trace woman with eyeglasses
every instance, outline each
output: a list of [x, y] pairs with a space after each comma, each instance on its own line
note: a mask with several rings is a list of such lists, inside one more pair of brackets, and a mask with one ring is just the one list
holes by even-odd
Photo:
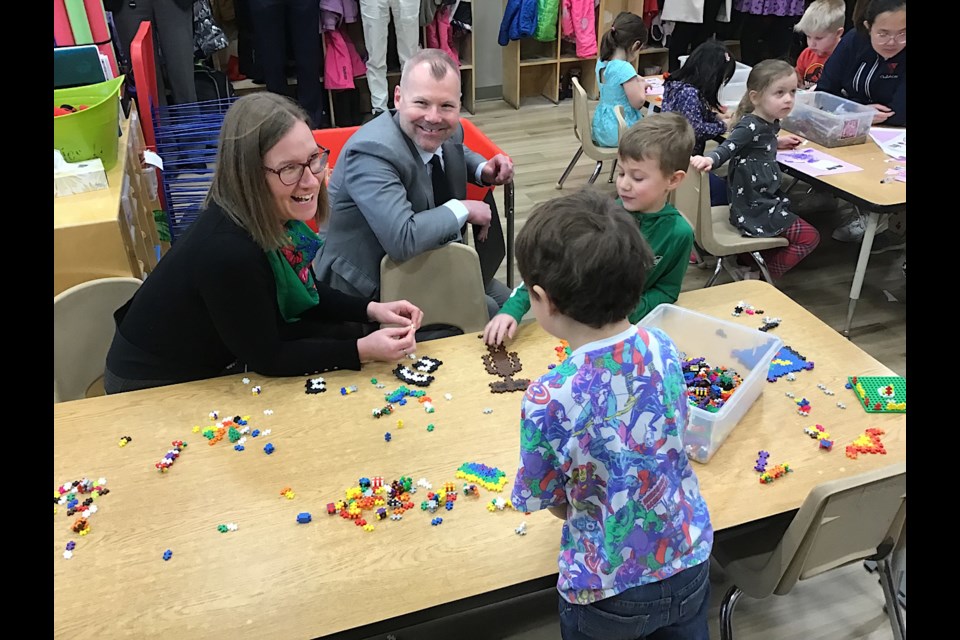
[[[325, 178], [329, 151], [316, 145], [305, 111], [286, 97], [264, 92], [242, 97], [228, 109], [220, 134], [216, 172], [202, 212], [186, 233], [161, 260], [131, 300], [115, 313], [116, 331], [107, 357], [104, 385], [109, 394], [250, 371], [269, 376], [298, 376], [340, 368], [358, 370], [364, 362], [396, 360], [415, 350], [415, 333], [422, 320], [422, 311], [407, 301], [380, 303], [340, 293], [315, 280], [309, 265], [323, 241], [306, 223], [312, 219], [321, 224], [328, 214]], [[369, 322], [398, 325], [368, 333], [363, 327]]]
[[906, 126], [906, 0], [873, 0], [867, 5], [857, 29], [846, 34], [826, 63], [815, 90], [834, 94], [874, 108], [876, 112], [872, 123], [894, 126]]

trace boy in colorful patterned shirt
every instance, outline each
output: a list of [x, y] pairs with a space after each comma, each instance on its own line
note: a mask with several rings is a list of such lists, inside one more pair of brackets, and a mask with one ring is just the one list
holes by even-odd
[[522, 402], [520, 463], [512, 495], [513, 506], [524, 512], [546, 508], [563, 520], [558, 581], [562, 638], [568, 640], [644, 637], [657, 631], [657, 639], [708, 639], [709, 563], [713, 534], [709, 513], [680, 439], [689, 419], [686, 392], [678, 349], [663, 331], [631, 325], [627, 317], [641, 293], [654, 256], [631, 216], [609, 198], [588, 190], [538, 205], [517, 237], [517, 265], [528, 288], [533, 312], [545, 331], [568, 342], [572, 351], [566, 360], [530, 385]]

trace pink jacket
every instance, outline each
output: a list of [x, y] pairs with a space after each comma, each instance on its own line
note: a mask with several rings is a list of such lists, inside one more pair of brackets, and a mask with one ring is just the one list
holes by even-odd
[[450, 56], [453, 60], [459, 64], [459, 56], [454, 42], [453, 31], [451, 25], [451, 5], [445, 5], [437, 8], [433, 20], [425, 25], [425, 34], [426, 46], [429, 48], [437, 48], [441, 49]]
[[595, 24], [594, 0], [561, 0], [561, 21], [562, 37], [574, 40], [576, 45], [576, 55], [581, 58], [589, 58], [597, 55], [597, 36]]
[[323, 33], [325, 52], [324, 86], [327, 90], [355, 89], [354, 78], [366, 75], [366, 67], [363, 61], [359, 56], [354, 45], [344, 31], [342, 24], [339, 28]]

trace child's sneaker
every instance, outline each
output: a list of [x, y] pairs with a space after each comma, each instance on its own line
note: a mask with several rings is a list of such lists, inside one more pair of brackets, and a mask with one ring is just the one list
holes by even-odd
[[865, 231], [865, 224], [862, 216], [857, 215], [847, 223], [835, 229], [832, 234], [833, 239], [840, 242], [855, 243], [862, 241]]
[[732, 270], [737, 281], [750, 280], [760, 280], [761, 276], [760, 271], [749, 266], [739, 265], [732, 269]]

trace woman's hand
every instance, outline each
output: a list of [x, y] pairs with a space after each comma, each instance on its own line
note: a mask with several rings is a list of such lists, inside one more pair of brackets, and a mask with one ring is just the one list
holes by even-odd
[[872, 125], [881, 124], [896, 113], [886, 106], [881, 104], [871, 104], [866, 106], [874, 108], [876, 112], [873, 117]]
[[713, 161], [711, 158], [703, 156], [692, 156], [690, 162], [693, 167], [701, 171], [710, 172], [713, 166]]
[[491, 319], [485, 327], [483, 333], [483, 339], [485, 343], [490, 346], [497, 346], [503, 343], [506, 337], [513, 338], [515, 334], [518, 324], [516, 320], [508, 314], [500, 313]]
[[415, 334], [416, 330], [414, 325], [403, 327], [392, 327], [379, 330], [357, 340], [357, 347], [360, 363], [366, 363], [376, 361], [395, 361], [401, 359], [407, 354], [415, 352], [416, 348]]
[[423, 313], [419, 308], [405, 300], [381, 303], [377, 302], [370, 302], [367, 308], [368, 318], [382, 324], [398, 325], [402, 327], [413, 326], [415, 330], [420, 329]]
[[777, 138], [777, 148], [783, 150], [793, 149], [804, 143], [804, 139], [793, 134], [786, 134]]

